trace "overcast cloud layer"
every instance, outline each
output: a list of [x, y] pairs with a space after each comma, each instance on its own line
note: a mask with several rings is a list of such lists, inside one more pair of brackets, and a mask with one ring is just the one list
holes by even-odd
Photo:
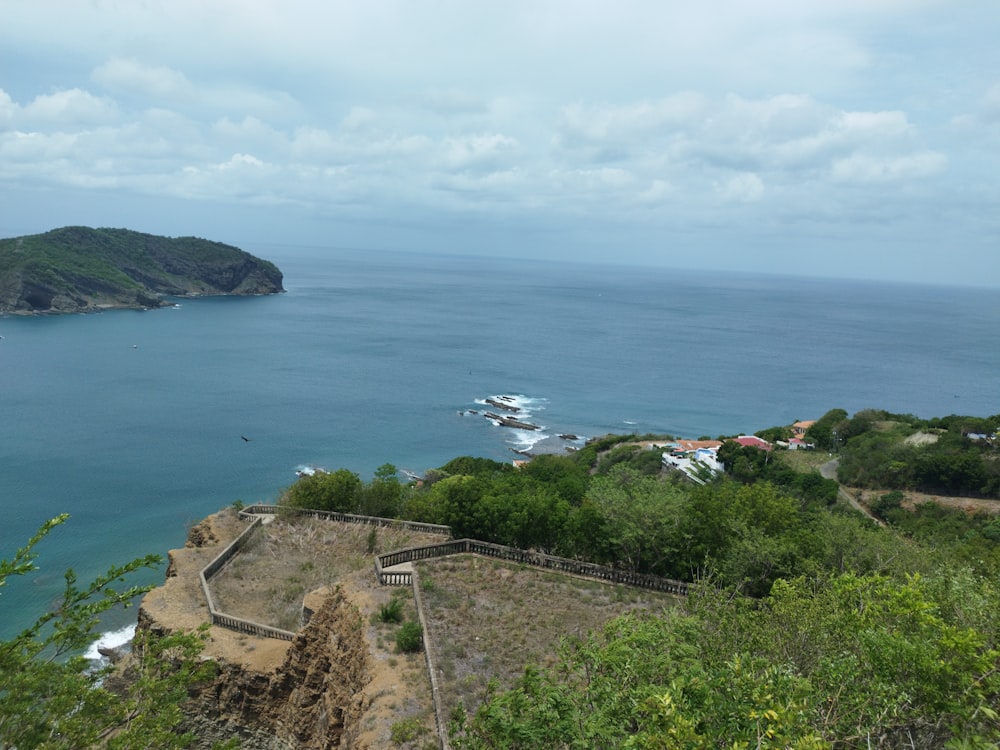
[[288, 244], [498, 255], [1000, 286], [1000, 8], [994, 0], [788, 0], [557, 2], [253, 0], [3, 1], [0, 23], [0, 236], [28, 234], [70, 224], [121, 226], [155, 233], [211, 237], [274, 257]]

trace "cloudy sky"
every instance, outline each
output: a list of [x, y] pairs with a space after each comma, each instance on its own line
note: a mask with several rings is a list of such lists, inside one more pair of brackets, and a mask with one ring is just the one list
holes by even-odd
[[121, 226], [159, 234], [207, 236], [276, 258], [290, 245], [439, 252], [1000, 286], [1000, 7], [995, 0], [622, 0], [507, 0], [503, 3], [467, 0], [0, 0], [0, 237], [28, 234], [66, 225]]

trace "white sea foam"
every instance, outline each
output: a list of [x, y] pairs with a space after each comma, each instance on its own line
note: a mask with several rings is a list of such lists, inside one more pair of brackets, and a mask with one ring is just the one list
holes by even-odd
[[510, 436], [512, 439], [506, 441], [517, 450], [524, 451], [530, 451], [535, 445], [551, 436], [540, 429], [532, 431], [528, 430], [510, 429]]
[[301, 477], [304, 476], [312, 476], [318, 472], [323, 474], [324, 470], [322, 468], [304, 464], [301, 464], [296, 467], [296, 474]]
[[117, 630], [102, 633], [96, 641], [90, 645], [84, 655], [88, 659], [95, 661], [100, 661], [105, 658], [98, 650], [102, 648], [107, 649], [112, 649], [120, 647], [130, 642], [135, 634], [136, 626], [134, 623], [125, 626]]
[[495, 394], [488, 397], [474, 399], [476, 404], [483, 406], [488, 406], [487, 399], [491, 399], [524, 410], [529, 410], [544, 409], [548, 399], [541, 397], [533, 397], [522, 394]]
[[[538, 397], [533, 397], [523, 394], [503, 393], [475, 399], [475, 403], [482, 407], [483, 417], [493, 425], [504, 429], [505, 441], [515, 451], [529, 451], [537, 444], [552, 436], [545, 431], [547, 425], [539, 425], [537, 430], [527, 430], [507, 426], [499, 419], [487, 416], [491, 409], [500, 417], [507, 417], [533, 424], [537, 424], [533, 416], [536, 411], [544, 410], [549, 399]], [[507, 411], [496, 403], [508, 405], [511, 409]]]
[[540, 397], [532, 397], [522, 394], [500, 394], [492, 397], [493, 398], [510, 404], [528, 413], [538, 410], [544, 409], [548, 399]]

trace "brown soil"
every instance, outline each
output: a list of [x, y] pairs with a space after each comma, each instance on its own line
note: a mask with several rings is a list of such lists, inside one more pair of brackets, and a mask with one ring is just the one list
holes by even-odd
[[[246, 552], [241, 554], [210, 582], [217, 608], [229, 614], [284, 629], [297, 630], [304, 598], [315, 589], [337, 585], [362, 616], [369, 646], [371, 673], [359, 702], [366, 707], [353, 747], [391, 747], [390, 734], [395, 723], [415, 716], [414, 732], [425, 740], [433, 736], [435, 726], [424, 656], [395, 654], [394, 625], [378, 625], [375, 616], [380, 606], [387, 603], [396, 590], [408, 595], [407, 618], [415, 619], [410, 590], [378, 586], [373, 571], [373, 556], [368, 551], [369, 527], [303, 519], [293, 523], [274, 521], [258, 533]], [[188, 547], [171, 551], [165, 584], [146, 595], [141, 606], [148, 618], [169, 629], [194, 630], [209, 620], [207, 603], [200, 586], [199, 573], [221, 550], [247, 527], [232, 510], [225, 510], [206, 519], [191, 530]], [[264, 674], [274, 673], [283, 663], [291, 645], [289, 641], [251, 636], [212, 626], [206, 644], [205, 656]], [[441, 541], [440, 536], [380, 529], [376, 533], [376, 552]]]
[[[396, 590], [378, 585], [374, 575], [373, 554], [442, 541], [440, 536], [381, 528], [369, 539], [373, 527], [310, 519], [276, 520], [256, 534], [251, 543], [210, 583], [217, 607], [228, 614], [292, 631], [299, 627], [304, 595], [315, 590], [336, 585], [359, 611], [366, 628], [371, 670], [361, 701], [368, 707], [361, 722], [361, 731], [353, 743], [358, 747], [388, 747], [393, 725], [410, 719], [418, 736], [433, 736], [435, 722], [423, 655], [395, 654], [395, 625], [378, 624], [377, 612], [398, 591], [407, 597], [406, 619], [417, 619], [409, 588]], [[250, 639], [256, 642], [268, 642], [272, 639]], [[375, 542], [373, 551], [369, 549], [369, 541]]]
[[[914, 510], [916, 506], [930, 502], [949, 508], [963, 511], [970, 515], [981, 513], [992, 515], [1000, 515], [1000, 500], [977, 498], [957, 497], [936, 495], [909, 490], [905, 490], [902, 507], [908, 510]], [[868, 507], [881, 496], [887, 494], [890, 490], [881, 489], [875, 490], [850, 488], [844, 487], [852, 496], [859, 497], [862, 504]]]
[[[199, 573], [231, 541], [245, 529], [247, 523], [240, 520], [232, 510], [225, 510], [206, 519], [191, 530], [188, 546], [181, 550], [172, 550], [169, 554], [169, 562], [165, 584], [145, 594], [140, 610], [156, 622], [173, 630], [193, 631], [209, 620], [208, 605], [199, 583]], [[290, 643], [273, 639], [253, 639], [254, 643], [249, 643], [248, 637], [223, 628], [211, 627], [206, 645], [206, 655], [212, 658], [243, 664], [256, 671], [265, 672], [275, 669], [283, 660]]]

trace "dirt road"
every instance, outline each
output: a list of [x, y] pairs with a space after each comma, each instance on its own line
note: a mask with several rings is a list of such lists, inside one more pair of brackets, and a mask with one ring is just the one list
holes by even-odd
[[[843, 486], [838, 484], [838, 496], [852, 507], [879, 525], [884, 527], [885, 523], [857, 501]], [[834, 459], [823, 464], [819, 468], [820, 474], [827, 479], [837, 480], [837, 470], [839, 463], [839, 459]]]

